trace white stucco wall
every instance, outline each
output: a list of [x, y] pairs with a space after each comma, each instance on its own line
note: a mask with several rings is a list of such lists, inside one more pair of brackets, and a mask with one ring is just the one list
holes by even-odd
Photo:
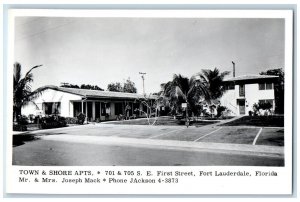
[[[245, 98], [245, 114], [247, 115], [249, 111], [253, 111], [253, 105], [254, 103], [258, 103], [259, 100], [269, 99], [273, 99], [273, 101], [275, 97], [274, 93], [274, 89], [266, 90], [259, 90], [259, 86], [258, 82], [253, 84], [245, 84], [245, 97], [240, 97], [239, 94], [239, 85], [235, 85], [235, 89], [233, 90], [227, 90], [224, 94], [220, 100], [221, 104], [221, 105], [225, 106], [232, 111], [232, 115], [239, 115], [239, 105], [238, 107], [237, 99], [241, 99]], [[273, 108], [275, 107], [273, 104]]]
[[236, 87], [237, 88], [235, 85], [235, 89], [231, 90], [227, 90], [220, 99], [221, 105], [227, 107], [227, 109], [228, 109], [232, 112], [231, 115], [238, 115], [238, 108], [236, 98], [237, 100], [238, 91], [236, 91]]
[[[43, 91], [42, 95], [40, 96], [36, 99], [34, 101], [37, 105], [40, 110], [42, 110], [42, 103], [45, 102], [60, 102], [61, 104], [61, 113], [60, 115], [65, 117], [69, 117], [73, 116], [73, 106], [71, 102], [69, 101], [74, 100], [81, 100], [81, 96], [76, 95], [64, 92], [54, 90], [50, 89], [46, 89], [48, 90]], [[32, 114], [36, 115], [38, 110], [33, 104], [30, 104], [22, 108], [22, 114], [27, 115]]]
[[245, 87], [246, 108], [246, 114], [248, 114], [248, 111], [253, 111], [253, 106], [254, 104], [259, 102], [259, 100], [270, 99], [274, 99], [274, 89], [266, 90], [259, 90], [259, 84], [246, 84]]

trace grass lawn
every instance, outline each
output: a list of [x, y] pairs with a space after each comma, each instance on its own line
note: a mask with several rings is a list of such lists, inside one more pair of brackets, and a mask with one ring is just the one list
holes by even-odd
[[202, 139], [201, 142], [205, 142], [224, 143], [243, 144], [252, 144], [254, 140], [259, 129], [257, 128], [241, 128], [233, 129], [229, 127], [227, 129], [227, 127], [210, 135]]
[[284, 116], [244, 116], [239, 119], [223, 124], [223, 126], [253, 126], [270, 127], [283, 127], [284, 125]]
[[282, 129], [278, 129], [264, 128], [261, 134], [257, 140], [256, 144], [258, 145], [262, 145], [279, 146], [284, 146], [284, 130]]
[[[155, 124], [155, 125], [159, 125], [176, 126], [185, 125], [185, 121], [184, 119], [180, 120], [177, 120], [172, 117], [158, 117], [158, 119]], [[123, 121], [113, 122], [109, 122], [106, 124], [112, 124], [131, 125], [149, 125], [148, 120], [145, 118], [141, 119], [135, 119]], [[213, 121], [215, 120], [209, 121], [203, 121], [199, 120], [197, 121], [192, 121], [190, 122], [190, 126], [194, 126], [199, 127], [211, 124], [217, 123], [220, 121]], [[155, 118], [151, 118], [150, 121], [151, 125], [153, 123], [154, 119]]]

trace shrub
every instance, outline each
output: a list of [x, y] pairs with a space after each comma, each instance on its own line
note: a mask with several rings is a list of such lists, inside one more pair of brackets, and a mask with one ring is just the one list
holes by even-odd
[[259, 103], [259, 107], [264, 110], [270, 110], [272, 108], [272, 104], [268, 102], [264, 102], [266, 103]]
[[34, 114], [30, 114], [29, 113], [28, 118], [30, 122], [30, 123], [34, 123], [35, 117], [35, 115]]
[[17, 121], [19, 125], [27, 125], [28, 124], [28, 120], [27, 116], [23, 115], [18, 117], [18, 121]]
[[272, 107], [272, 104], [268, 102], [264, 102], [264, 103], [262, 102], [257, 103], [259, 104], [255, 103], [253, 106], [254, 115], [260, 114], [260, 110], [265, 110], [265, 114], [267, 114], [267, 111], [270, 112]]
[[81, 113], [79, 113], [77, 117], [78, 121], [79, 122], [77, 123], [82, 125], [84, 123], [86, 115], [85, 117], [85, 114]]
[[76, 117], [66, 117], [66, 123], [69, 124], [78, 124], [78, 118]]
[[221, 113], [224, 112], [227, 108], [224, 106], [219, 106], [217, 109], [217, 117], [219, 117], [223, 114]]
[[41, 118], [40, 121], [40, 128], [45, 129], [53, 128], [64, 127], [66, 126], [66, 119], [64, 117], [58, 116], [52, 115], [54, 116], [49, 116]]
[[26, 125], [22, 125], [16, 124], [18, 125], [13, 125], [13, 131], [27, 131], [27, 126]]

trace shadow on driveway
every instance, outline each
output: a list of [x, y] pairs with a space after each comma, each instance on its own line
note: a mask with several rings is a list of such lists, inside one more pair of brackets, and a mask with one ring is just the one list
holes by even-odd
[[54, 135], [58, 135], [67, 134], [65, 133], [50, 133], [44, 132], [46, 133], [37, 134], [39, 135], [33, 134], [29, 134], [27, 133], [23, 134], [13, 135], [13, 147], [15, 147], [23, 145], [27, 142], [35, 141], [40, 139], [42, 137], [40, 136]]

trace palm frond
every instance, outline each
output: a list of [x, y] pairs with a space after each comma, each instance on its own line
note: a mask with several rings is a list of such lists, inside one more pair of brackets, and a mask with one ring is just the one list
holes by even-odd
[[[40, 96], [45, 90], [49, 89], [49, 86], [45, 86], [41, 87], [37, 89], [32, 92], [29, 93], [27, 97], [31, 100], [33, 100]], [[58, 87], [54, 86], [51, 86], [51, 89], [56, 90], [58, 90]]]
[[225, 91], [225, 89], [223, 86], [223, 80], [225, 76], [231, 74], [229, 73], [231, 72], [227, 71], [220, 73], [219, 69], [215, 68], [213, 70], [205, 69], [200, 73], [198, 73], [202, 81], [207, 83], [207, 87], [210, 93], [211, 100], [212, 99], [217, 99], [222, 96]]
[[26, 73], [25, 77], [26, 77], [30, 74], [32, 70], [37, 68], [43, 65], [37, 65], [33, 67]]
[[13, 86], [14, 84], [13, 100], [14, 116], [20, 115], [22, 106], [30, 102], [40, 94], [41, 90], [41, 89], [35, 90], [37, 91], [32, 92], [31, 85], [32, 80], [33, 82], [33, 77], [32, 70], [41, 66], [43, 65], [38, 65], [33, 67], [27, 72], [23, 78], [21, 78], [21, 64], [17, 62], [14, 65], [14, 81]]

